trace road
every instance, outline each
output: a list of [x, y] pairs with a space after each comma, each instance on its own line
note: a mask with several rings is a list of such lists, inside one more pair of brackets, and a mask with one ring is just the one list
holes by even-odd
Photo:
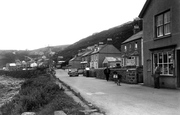
[[96, 105], [97, 106], [108, 115], [180, 115], [180, 90], [166, 89], [155, 89], [151, 87], [148, 87], [140, 85], [135, 85], [122, 83], [121, 86], [117, 86], [114, 82], [110, 81], [102, 80], [94, 78], [86, 77], [82, 76], [76, 77], [69, 77], [67, 73], [67, 71], [61, 70], [56, 70], [56, 77], [70, 86], [76, 91], [80, 92], [81, 95], [89, 102]]

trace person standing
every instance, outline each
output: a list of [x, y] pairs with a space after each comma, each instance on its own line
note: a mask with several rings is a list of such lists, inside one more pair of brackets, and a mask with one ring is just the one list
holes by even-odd
[[160, 81], [159, 78], [160, 80], [161, 69], [158, 65], [155, 70], [154, 83], [154, 88], [158, 88], [159, 90], [160, 86], [159, 81]]
[[104, 71], [105, 77], [106, 75], [106, 80], [109, 81], [109, 79], [110, 69], [108, 67], [108, 65]]

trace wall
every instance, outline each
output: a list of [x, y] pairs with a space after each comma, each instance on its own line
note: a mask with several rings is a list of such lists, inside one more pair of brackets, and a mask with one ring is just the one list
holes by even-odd
[[36, 76], [37, 71], [35, 70], [28, 70], [14, 71], [6, 71], [0, 70], [0, 75], [4, 75], [13, 77], [18, 78], [29, 78], [34, 77], [35, 74]]
[[[115, 71], [120, 75], [122, 76], [121, 81], [122, 82], [124, 83], [137, 84], [139, 80], [138, 79], [137, 75], [138, 71], [134, 69], [129, 69], [128, 72], [126, 68], [114, 68], [112, 69], [111, 67], [110, 71], [111, 69], [110, 78], [108, 79], [113, 80], [113, 72]], [[105, 75], [104, 74], [104, 69], [106, 68], [98, 68], [100, 69], [96, 69], [92, 70], [94, 71], [96, 76], [95, 77], [99, 79], [106, 79]], [[143, 72], [141, 70], [141, 72], [139, 71], [140, 74], [139, 75]]]

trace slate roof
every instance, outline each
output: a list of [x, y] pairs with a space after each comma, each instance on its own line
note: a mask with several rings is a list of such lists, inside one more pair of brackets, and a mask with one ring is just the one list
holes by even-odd
[[143, 31], [142, 31], [138, 32], [138, 33], [133, 35], [122, 43], [123, 44], [137, 39], [142, 38], [143, 34]]
[[89, 50], [91, 51], [88, 51], [81, 56], [86, 56], [92, 53], [93, 51], [94, 50]]
[[106, 46], [107, 46], [107, 44], [105, 45], [98, 46], [97, 50], [95, 50], [91, 53], [93, 54], [97, 53], [101, 50]]

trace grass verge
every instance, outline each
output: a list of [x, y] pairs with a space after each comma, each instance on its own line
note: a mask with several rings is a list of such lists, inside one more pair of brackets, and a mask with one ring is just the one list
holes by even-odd
[[54, 115], [54, 111], [59, 110], [61, 110], [65, 112], [66, 114], [71, 115], [75, 115], [80, 111], [78, 110], [83, 110], [84, 108], [73, 100], [73, 99], [66, 94], [64, 93], [64, 89], [60, 88], [56, 83], [55, 85], [55, 79], [49, 75], [45, 75], [41, 76], [37, 76], [39, 77], [29, 79], [24, 82], [21, 86], [21, 88], [18, 94], [13, 97], [12, 101], [5, 103], [0, 109], [0, 110], [2, 113], [2, 115], [21, 115], [21, 113], [26, 112], [36, 112], [36, 115]]

